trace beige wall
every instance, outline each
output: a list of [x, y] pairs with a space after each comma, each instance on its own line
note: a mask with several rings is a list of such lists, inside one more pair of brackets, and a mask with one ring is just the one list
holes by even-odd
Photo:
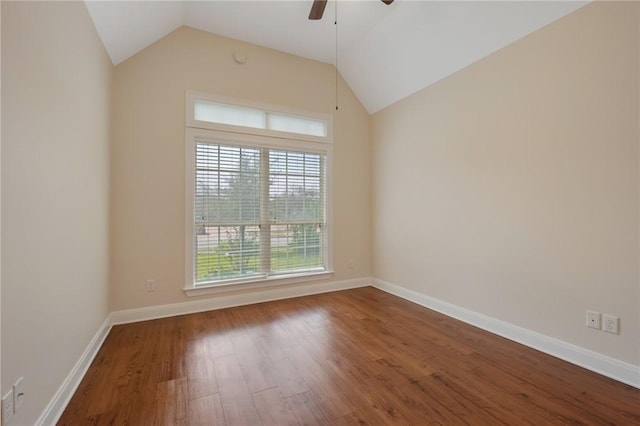
[[15, 380], [24, 375], [26, 400], [13, 420], [14, 425], [33, 424], [48, 404], [108, 314], [108, 159], [110, 86], [112, 67], [86, 10], [82, 2], [11, 3], [2, 1], [2, 274], [2, 394], [8, 391]]
[[[372, 116], [373, 258], [375, 277], [419, 292], [637, 365], [640, 361], [639, 224], [639, 16], [637, 3], [593, 3], [406, 99]], [[585, 328], [585, 309], [618, 315], [622, 319], [620, 336]]]
[[[184, 204], [185, 170], [184, 147], [185, 139], [184, 114], [185, 90], [189, 89], [325, 113], [335, 112], [334, 69], [328, 65], [188, 28], [183, 26], [115, 68], [113, 92], [111, 210], [111, 293], [112, 309], [117, 310], [192, 300], [184, 295]], [[369, 116], [341, 79], [340, 84], [340, 110], [335, 114], [334, 173], [334, 241], [335, 281], [366, 276], [371, 274], [370, 249]], [[146, 279], [156, 279], [157, 290], [153, 294], [145, 291]], [[237, 50], [247, 57], [245, 65], [237, 64], [232, 57]], [[349, 258], [354, 260], [354, 269], [348, 269]]]

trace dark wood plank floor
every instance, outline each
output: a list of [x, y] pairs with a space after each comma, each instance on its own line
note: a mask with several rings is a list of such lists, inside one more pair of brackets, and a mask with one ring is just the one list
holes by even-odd
[[114, 327], [60, 420], [61, 425], [275, 425], [463, 425], [538, 425], [555, 424], [640, 425], [640, 390], [625, 385], [473, 327], [372, 288], [357, 289], [125, 325]]

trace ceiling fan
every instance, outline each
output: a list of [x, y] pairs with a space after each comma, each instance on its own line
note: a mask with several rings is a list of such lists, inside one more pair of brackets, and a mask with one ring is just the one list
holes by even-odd
[[[308, 19], [313, 20], [318, 20], [322, 18], [327, 2], [327, 0], [314, 0]], [[395, 0], [380, 0], [387, 5], [389, 5]]]

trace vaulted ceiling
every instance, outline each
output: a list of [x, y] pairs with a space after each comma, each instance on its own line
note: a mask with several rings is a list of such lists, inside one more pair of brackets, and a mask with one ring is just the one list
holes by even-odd
[[336, 4], [329, 0], [322, 21], [307, 20], [312, 0], [251, 1], [238, 0], [218, 0], [214, 1], [85, 1], [99, 34], [114, 64], [118, 64], [182, 25], [241, 40], [327, 63], [336, 64], [336, 30], [334, 22], [337, 5], [338, 28], [337, 59], [339, 71], [368, 111], [373, 113], [437, 81], [575, 10], [587, 3], [583, 1], [435, 1], [397, 0], [388, 6], [378, 0], [341, 0]]

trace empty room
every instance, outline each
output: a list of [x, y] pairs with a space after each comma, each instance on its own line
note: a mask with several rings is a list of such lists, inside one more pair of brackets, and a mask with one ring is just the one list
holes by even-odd
[[2, 425], [556, 425], [640, 425], [640, 3], [631, 1], [473, 1], [357, 0], [221, 1], [1, 1], [0, 354]]

